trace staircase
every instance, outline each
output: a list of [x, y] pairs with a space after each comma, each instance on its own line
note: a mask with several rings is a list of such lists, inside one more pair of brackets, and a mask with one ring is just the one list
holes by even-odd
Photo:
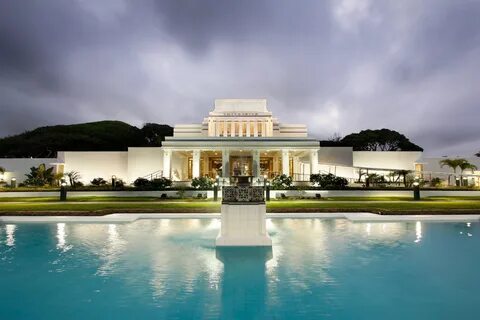
[[163, 177], [163, 170], [158, 170], [154, 172], [153, 172], [142, 177], [142, 178], [146, 179], [151, 180], [157, 179]]

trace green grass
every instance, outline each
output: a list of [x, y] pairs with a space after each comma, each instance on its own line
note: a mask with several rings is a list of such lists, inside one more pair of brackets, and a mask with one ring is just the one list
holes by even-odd
[[[29, 198], [22, 202], [1, 201], [0, 206], [0, 214], [14, 213], [19, 214], [23, 212], [31, 214], [46, 212], [60, 212], [68, 215], [68, 211], [99, 214], [117, 212], [220, 212], [220, 202], [214, 202], [210, 200], [159, 200], [155, 198], [118, 198], [107, 197], [100, 199], [96, 197], [89, 197], [89, 199], [82, 198], [82, 201], [68, 202], [59, 202], [52, 199], [48, 201], [40, 201], [36, 198]], [[363, 202], [316, 200], [274, 200], [267, 203], [267, 210], [271, 212], [310, 212], [333, 211], [361, 211], [391, 213], [420, 213], [449, 213], [453, 210], [466, 210], [480, 212], [480, 200], [458, 200], [454, 198], [422, 201], [400, 200], [385, 202]]]
[[[89, 196], [82, 196], [78, 197], [68, 197], [67, 202], [142, 202], [169, 201], [186, 202], [202, 202], [211, 201], [213, 200], [197, 199], [190, 198], [186, 199], [163, 199], [156, 197], [121, 197]], [[1, 198], [0, 196], [0, 203], [17, 202], [58, 202], [60, 197], [21, 197]]]

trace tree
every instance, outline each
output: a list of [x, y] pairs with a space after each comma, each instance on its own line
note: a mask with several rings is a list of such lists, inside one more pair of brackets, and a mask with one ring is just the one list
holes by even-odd
[[480, 157], [480, 151], [476, 153], [475, 156]]
[[413, 143], [404, 135], [396, 131], [387, 129], [381, 129], [379, 130], [364, 130], [358, 133], [354, 133], [346, 136], [340, 141], [344, 144], [352, 146], [354, 151], [424, 151], [421, 147]]
[[7, 171], [6, 170], [4, 167], [0, 166], [0, 173], [3, 174]]
[[477, 166], [467, 161], [464, 162], [460, 163], [459, 167], [461, 171], [460, 174], [460, 179], [462, 186], [463, 184], [463, 174], [465, 170], [471, 170], [473, 174], [473, 171], [477, 170]]
[[78, 185], [79, 181], [81, 178], [80, 174], [76, 171], [70, 171], [66, 173], [65, 172], [65, 176], [67, 176], [69, 180], [69, 182], [72, 187], [76, 187]]
[[21, 157], [56, 157], [57, 151], [125, 151], [130, 147], [160, 146], [165, 136], [169, 136], [173, 135], [173, 128], [167, 125], [148, 123], [141, 129], [120, 121], [101, 121], [96, 122], [68, 125], [61, 125], [42, 127], [16, 135], [0, 138], [0, 157], [18, 158]]
[[53, 172], [53, 167], [48, 168], [47, 169], [45, 164], [41, 164], [37, 167], [31, 167], [30, 169], [30, 173], [26, 174], [27, 178], [24, 182], [26, 185], [35, 186], [39, 186], [52, 185], [55, 181], [55, 176]]
[[396, 170], [392, 172], [394, 175], [398, 175], [399, 179], [401, 176], [403, 179], [404, 186], [407, 188], [408, 184], [408, 180], [407, 179], [408, 175], [412, 173], [412, 171], [410, 170]]
[[[466, 159], [462, 158], [459, 158], [455, 159], [444, 159], [440, 161], [439, 162], [439, 163], [442, 168], [446, 166], [451, 168], [453, 171], [454, 177], [456, 180], [456, 174], [457, 168], [461, 168], [463, 167], [466, 169], [461, 169], [463, 174], [463, 171], [467, 169], [469, 164], [471, 165]], [[448, 183], [450, 186], [450, 175], [448, 178]]]
[[167, 125], [162, 125], [154, 123], [145, 123], [141, 130], [147, 146], [161, 146], [162, 141], [164, 141], [166, 136], [173, 136], [173, 128]]

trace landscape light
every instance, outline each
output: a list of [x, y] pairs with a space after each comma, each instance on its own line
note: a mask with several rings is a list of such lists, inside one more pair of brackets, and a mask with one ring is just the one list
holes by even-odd
[[417, 175], [414, 179], [413, 186], [414, 200], [416, 201], [420, 200], [420, 183], [419, 181], [420, 179]]
[[66, 189], [67, 184], [64, 180], [61, 184], [60, 193], [60, 201], [66, 201], [67, 199], [67, 187]]

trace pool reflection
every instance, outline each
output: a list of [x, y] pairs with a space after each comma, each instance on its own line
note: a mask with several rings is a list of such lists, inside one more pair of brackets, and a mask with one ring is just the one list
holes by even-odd
[[216, 248], [216, 257], [223, 263], [224, 267], [223, 275], [221, 285], [221, 318], [228, 319], [233, 319], [240, 314], [247, 318], [265, 318], [266, 314], [266, 304], [268, 289], [267, 285], [266, 264], [273, 256], [271, 247], [232, 247], [228, 248]]

